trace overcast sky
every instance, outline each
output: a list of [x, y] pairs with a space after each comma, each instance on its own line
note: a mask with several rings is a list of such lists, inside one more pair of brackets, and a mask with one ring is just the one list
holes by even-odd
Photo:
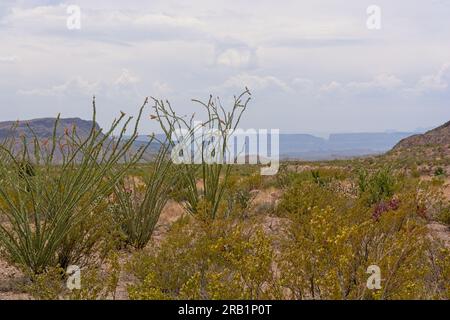
[[[207, 99], [210, 93], [221, 96], [225, 102], [248, 86], [254, 97], [241, 127], [248, 128], [278, 128], [285, 132], [350, 132], [396, 130], [413, 130], [419, 127], [432, 127], [450, 120], [450, 0], [444, 0], [267, 0], [249, 1], [222, 0], [78, 1], [0, 0], [0, 121], [54, 116], [60, 111], [63, 117], [90, 118], [92, 94], [96, 94], [100, 125], [107, 125], [121, 110], [134, 115], [146, 96], [168, 98], [181, 113], [191, 113], [199, 108], [190, 102], [191, 98]], [[67, 29], [67, 5], [78, 5], [81, 10], [81, 30]], [[367, 29], [367, 7], [375, 4], [381, 8], [381, 30]], [[155, 130], [154, 124], [147, 117], [141, 131]]]

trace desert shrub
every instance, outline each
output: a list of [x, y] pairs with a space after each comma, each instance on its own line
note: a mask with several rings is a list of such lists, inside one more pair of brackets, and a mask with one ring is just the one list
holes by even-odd
[[363, 168], [361, 169], [359, 169], [357, 175], [357, 179], [359, 191], [361, 194], [366, 192], [368, 190], [369, 182], [369, 175], [367, 170]]
[[83, 215], [82, 220], [71, 226], [71, 230], [67, 234], [57, 251], [57, 265], [66, 269], [69, 265], [74, 264], [80, 267], [87, 267], [92, 264], [94, 265], [100, 263], [107, 257], [111, 250], [115, 249], [121, 236], [117, 229], [114, 218], [108, 208], [108, 203], [106, 199], [99, 199], [90, 205], [86, 205], [86, 211], [77, 211], [76, 215]]
[[278, 174], [276, 175], [277, 187], [281, 188], [282, 189], [288, 188], [290, 186], [299, 178], [297, 173], [290, 170], [289, 169], [287, 164], [283, 162], [280, 166]]
[[229, 212], [226, 216], [234, 215], [239, 214], [245, 214], [255, 196], [256, 195], [249, 190], [244, 188], [240, 188], [235, 190], [231, 190], [228, 193], [227, 200]]
[[180, 178], [175, 181], [172, 189], [170, 193], [170, 198], [177, 202], [182, 203], [188, 200], [188, 196], [189, 192], [188, 190], [190, 186], [188, 181], [186, 179]]
[[102, 266], [98, 265], [97, 266], [91, 265], [88, 267], [80, 270], [80, 289], [74, 289], [70, 290], [67, 286], [68, 276], [64, 268], [58, 267], [52, 267], [47, 269], [45, 273], [31, 275], [31, 280], [28, 284], [24, 286], [24, 291], [30, 294], [34, 299], [43, 300], [94, 300], [115, 299], [117, 286], [118, 286], [120, 271], [121, 269], [117, 254], [110, 254]]
[[445, 177], [440, 175], [441, 176], [436, 176], [432, 177], [431, 182], [432, 185], [435, 186], [440, 187], [444, 186], [446, 182]]
[[[367, 206], [366, 200], [335, 194], [319, 184], [311, 182], [297, 183], [286, 191], [278, 207], [277, 212], [290, 220], [289, 228], [280, 237], [280, 246], [276, 261], [279, 271], [281, 287], [286, 289], [284, 297], [292, 299], [416, 299], [445, 298], [447, 287], [445, 283], [448, 276], [448, 265], [441, 266], [436, 262], [439, 256], [443, 261], [448, 253], [443, 246], [430, 239], [425, 218], [434, 211], [439, 211], [436, 199], [432, 198], [435, 189], [421, 183], [417, 180], [401, 178], [396, 196], [379, 201], [375, 207]], [[383, 281], [381, 290], [372, 291], [367, 289], [366, 284], [369, 275], [365, 273], [370, 265], [378, 265], [381, 269]]]
[[242, 223], [228, 219], [220, 219], [200, 221], [191, 217], [187, 217], [175, 223], [159, 248], [153, 247], [148, 253], [138, 253], [127, 267], [138, 280], [136, 284], [129, 286], [128, 290], [131, 299], [261, 299], [269, 297], [270, 290], [270, 284], [273, 278], [272, 264], [273, 252], [270, 239], [257, 227], [245, 227]]
[[[283, 240], [278, 261], [282, 286], [288, 289], [288, 297], [294, 299], [403, 299], [430, 298], [430, 272], [432, 265], [427, 255], [430, 243], [427, 237], [427, 229], [422, 221], [410, 213], [415, 201], [407, 197], [402, 199], [402, 206], [396, 210], [390, 210], [384, 213], [376, 221], [370, 217], [364, 204], [356, 202], [343, 212], [330, 205], [325, 207], [315, 206], [311, 207], [293, 221], [289, 231]], [[371, 265], [377, 265], [381, 268], [383, 281], [381, 290], [369, 291], [366, 286], [368, 276], [365, 271]], [[439, 284], [444, 279], [439, 276]]]
[[242, 185], [242, 187], [249, 191], [256, 190], [260, 189], [263, 185], [263, 179], [260, 173], [261, 172], [257, 172], [249, 175], [243, 178], [240, 184]]
[[420, 178], [421, 174], [419, 170], [418, 171], [418, 167], [415, 163], [411, 165], [411, 176], [414, 178]]
[[[420, 183], [416, 183], [417, 187], [416, 186], [417, 191], [416, 192], [417, 196], [418, 208], [422, 210], [425, 214], [428, 219], [432, 220], [436, 220], [441, 222], [445, 224], [450, 224], [450, 202], [444, 193], [442, 187], [442, 183], [437, 183], [433, 180], [429, 181], [421, 181]], [[409, 182], [402, 188], [407, 189], [411, 189], [412, 182]], [[408, 192], [414, 193], [414, 189]]]
[[311, 170], [311, 174], [314, 181], [319, 184], [324, 185], [331, 182], [332, 181], [336, 180], [337, 181], [342, 181], [347, 178], [349, 177], [349, 173], [345, 170], [340, 168], [317, 168], [319, 169]]
[[394, 195], [396, 186], [396, 178], [392, 170], [388, 167], [383, 167], [371, 173], [369, 173], [363, 169], [358, 171], [358, 184], [360, 196], [365, 199], [365, 200], [369, 206], [376, 204], [382, 201], [390, 199]]
[[221, 216], [246, 216], [248, 212], [247, 212], [256, 194], [258, 188], [261, 187], [262, 183], [261, 175], [258, 173], [247, 176], [241, 177], [235, 174], [231, 174], [227, 182], [225, 197], [227, 204], [227, 213]]
[[317, 184], [323, 187], [330, 180], [322, 178], [319, 170], [312, 170], [311, 173], [313, 181]]
[[450, 209], [450, 202], [445, 195], [441, 186], [441, 184], [437, 184], [433, 181], [423, 181], [416, 179], [399, 180], [399, 188], [402, 194], [410, 194], [415, 200], [416, 208], [411, 208], [411, 212], [414, 212], [420, 216], [430, 220], [438, 220], [444, 223], [448, 223], [448, 217]]
[[170, 197], [173, 186], [176, 182], [177, 176], [172, 167], [172, 162], [168, 159], [167, 154], [169, 149], [167, 145], [162, 145], [154, 160], [153, 164], [149, 172], [144, 173], [142, 182], [133, 177], [125, 179], [118, 183], [115, 189], [114, 197], [115, 201], [111, 204], [111, 209], [115, 222], [119, 227], [120, 231], [123, 235], [123, 239], [126, 244], [138, 249], [144, 248], [150, 240], [161, 213], [168, 201]]
[[450, 204], [449, 202], [446, 206], [442, 207], [442, 208], [439, 213], [437, 217], [438, 220], [443, 223], [447, 225], [450, 225]]
[[295, 184], [302, 181], [312, 181], [319, 185], [323, 187], [327, 186], [335, 182], [337, 183], [342, 181], [349, 177], [349, 175], [344, 169], [340, 168], [336, 168], [320, 167], [318, 163], [310, 166], [316, 168], [297, 172], [291, 167], [295, 167], [286, 163], [282, 163], [280, 167], [279, 173], [277, 175], [277, 187], [282, 189], [286, 189]]
[[311, 210], [315, 207], [323, 209], [330, 205], [332, 203], [339, 208], [345, 208], [347, 200], [342, 196], [318, 184], [311, 181], [299, 181], [289, 188], [283, 195], [276, 209], [276, 214], [296, 219], [304, 215], [308, 215]]
[[[66, 130], [62, 136], [57, 136], [58, 119], [55, 123], [52, 138], [48, 141], [40, 141], [36, 134], [29, 138], [24, 136], [20, 142], [14, 141], [0, 146], [1, 161], [0, 166], [0, 213], [4, 219], [0, 225], [0, 244], [7, 259], [30, 273], [42, 273], [48, 268], [59, 266], [63, 268], [70, 264], [82, 263], [81, 259], [86, 260], [89, 256], [97, 258], [93, 251], [101, 240], [105, 245], [104, 237], [99, 236], [99, 231], [107, 229], [108, 213], [102, 209], [105, 205], [105, 200], [113, 189], [116, 182], [125, 174], [127, 167], [118, 165], [125, 156], [130, 157], [130, 163], [136, 162], [141, 156], [145, 149], [132, 151], [132, 146], [137, 134], [137, 126], [143, 109], [142, 107], [131, 139], [124, 140], [123, 135], [132, 118], [125, 120], [125, 114], [115, 121], [106, 133], [95, 126], [95, 99], [94, 108], [93, 125], [88, 137], [79, 137], [76, 128]], [[121, 135], [115, 140], [112, 135], [122, 125]], [[31, 175], [28, 166], [24, 167], [23, 163], [33, 163], [33, 171]]]
[[[154, 99], [155, 118], [159, 123], [167, 138], [173, 147], [172, 155], [177, 154], [184, 159], [178, 166], [180, 174], [180, 179], [184, 179], [185, 191], [185, 204], [187, 211], [195, 215], [200, 201], [208, 201], [209, 215], [214, 220], [222, 203], [228, 179], [231, 173], [232, 165], [237, 159], [227, 159], [229, 146], [228, 137], [236, 130], [242, 116], [245, 111], [250, 100], [250, 93], [247, 88], [242, 94], [234, 98], [234, 102], [230, 112], [223, 108], [219, 99], [213, 99], [212, 95], [206, 103], [198, 100], [193, 100], [203, 106], [208, 116], [208, 120], [200, 124], [194, 124], [194, 114], [188, 121], [183, 117], [178, 116], [172, 108], [169, 102]], [[187, 150], [191, 151], [192, 144], [196, 153], [192, 156], [183, 153]], [[197, 165], [188, 164], [192, 161], [201, 163]], [[201, 188], [196, 185], [199, 180]], [[211, 135], [212, 130], [217, 133]]]
[[430, 272], [427, 275], [428, 286], [431, 298], [435, 299], [450, 300], [450, 249], [440, 244], [435, 244], [429, 249], [428, 256], [431, 262]]

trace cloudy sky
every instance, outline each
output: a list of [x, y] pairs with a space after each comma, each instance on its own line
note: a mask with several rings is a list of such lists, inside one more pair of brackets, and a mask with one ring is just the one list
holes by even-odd
[[[206, 99], [211, 93], [222, 97], [225, 102], [248, 86], [252, 92], [253, 99], [242, 125], [247, 128], [278, 128], [285, 132], [360, 132], [392, 130], [413, 130], [420, 127], [432, 127], [450, 120], [450, 0], [257, 0], [189, 0], [110, 1], [0, 0], [0, 120], [10, 120], [54, 116], [60, 111], [63, 117], [89, 118], [91, 96], [96, 94], [100, 125], [107, 125], [121, 110], [134, 115], [146, 96], [168, 98], [181, 113], [191, 113], [199, 108], [190, 102], [191, 98]], [[381, 30], [372, 30], [367, 27], [367, 7], [376, 4], [381, 10]], [[67, 26], [68, 5], [77, 5], [81, 10], [81, 29], [70, 30]], [[142, 131], [156, 130], [155, 124], [146, 119]]]

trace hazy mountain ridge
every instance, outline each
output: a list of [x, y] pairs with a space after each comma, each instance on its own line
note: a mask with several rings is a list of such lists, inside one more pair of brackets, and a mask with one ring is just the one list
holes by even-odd
[[[32, 142], [35, 136], [41, 142], [47, 141], [51, 142], [53, 135], [55, 126], [56, 118], [43, 118], [39, 119], [0, 122], [0, 143], [8, 142], [8, 139], [14, 139], [13, 148], [15, 152], [22, 150], [21, 137], [25, 136], [27, 139], [27, 146], [33, 159], [34, 149], [34, 145]], [[94, 125], [97, 131], [102, 130], [98, 123], [94, 124], [92, 120], [85, 120], [78, 118], [63, 118], [58, 120], [56, 128], [56, 138], [57, 142], [67, 134], [71, 135], [75, 128], [78, 138], [82, 141], [88, 138]], [[158, 149], [154, 150], [148, 149], [142, 156], [143, 161], [147, 161], [151, 159]], [[56, 147], [54, 158], [55, 163], [61, 163], [63, 158], [60, 148]], [[145, 147], [144, 143], [135, 143], [131, 148], [132, 152], [137, 152], [140, 147]]]
[[[379, 154], [387, 151], [391, 149], [401, 140], [415, 134], [415, 132], [382, 132], [378, 133], [345, 133], [333, 134], [327, 139], [309, 134], [280, 134], [280, 155], [281, 159], [324, 160]], [[149, 136], [139, 136], [137, 141], [142, 142], [149, 142]], [[158, 139], [164, 140], [163, 135], [157, 135]]]
[[[378, 133], [343, 133], [331, 134], [328, 139], [308, 134], [280, 134], [280, 158], [286, 159], [321, 160], [343, 158], [376, 154], [382, 153], [391, 149], [400, 141], [404, 141], [408, 137], [421, 137], [413, 132], [382, 132]], [[44, 118], [38, 119], [19, 121], [12, 121], [0, 122], [0, 141], [12, 136], [17, 137], [24, 135], [28, 137], [32, 136], [29, 126], [39, 139], [47, 139], [51, 138], [56, 118]], [[60, 119], [57, 128], [57, 136], [63, 135], [66, 130], [72, 131], [74, 125], [77, 129], [77, 132], [80, 137], [86, 137], [89, 133], [92, 127], [92, 121], [78, 118], [68, 118], [64, 119]], [[142, 135], [137, 138], [136, 145], [142, 145], [149, 140], [149, 136]], [[156, 152], [158, 143], [154, 142], [148, 152]], [[157, 139], [164, 140], [163, 135], [156, 135]], [[100, 129], [99, 125], [95, 124], [96, 128]]]

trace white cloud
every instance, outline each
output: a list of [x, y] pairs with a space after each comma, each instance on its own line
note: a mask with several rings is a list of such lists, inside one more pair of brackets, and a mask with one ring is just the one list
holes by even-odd
[[136, 84], [140, 82], [140, 78], [138, 76], [127, 69], [123, 69], [121, 75], [112, 83], [117, 86], [125, 86], [132, 85]]
[[10, 13], [1, 21], [10, 28], [23, 31], [29, 34], [36, 34], [69, 39], [75, 34], [78, 39], [112, 41], [119, 43], [130, 43], [148, 40], [166, 41], [177, 40], [185, 41], [196, 40], [205, 40], [208, 36], [204, 23], [196, 17], [177, 14], [169, 14], [158, 12], [142, 12], [138, 10], [122, 10], [94, 9], [88, 5], [80, 6], [82, 26], [81, 30], [76, 32], [68, 30], [66, 23], [68, 16], [66, 3], [52, 6], [18, 7], [12, 8]]
[[61, 28], [66, 28], [66, 23], [67, 15], [65, 10], [67, 6], [61, 5], [57, 5], [53, 6], [38, 6], [29, 8], [15, 7], [11, 8], [10, 12], [2, 20], [3, 24], [12, 28], [21, 28], [32, 32], [38, 30], [44, 30], [49, 28], [61, 26]]
[[135, 25], [148, 26], [153, 26], [158, 25], [171, 27], [176, 28], [199, 28], [205, 25], [198, 19], [194, 17], [188, 16], [175, 16], [164, 14], [145, 14], [136, 16], [134, 15], [121, 15], [123, 19], [118, 19], [118, 21], [126, 23], [134, 23]]
[[313, 80], [308, 79], [304, 78], [294, 78], [292, 81], [292, 85], [295, 90], [304, 93], [308, 93], [312, 92], [315, 88], [315, 84]]
[[85, 95], [93, 95], [99, 87], [99, 84], [94, 82], [90, 82], [80, 77], [75, 77], [59, 85], [55, 85], [49, 88], [41, 88], [25, 90], [18, 90], [18, 94], [22, 95], [33, 96], [37, 96], [50, 97], [76, 95], [80, 94]]
[[291, 89], [286, 83], [279, 79], [273, 76], [261, 76], [245, 73], [230, 77], [219, 87], [225, 89], [234, 89], [241, 90], [246, 87], [253, 91], [256, 91], [269, 88], [274, 89], [280, 89], [284, 91], [291, 91]]
[[[94, 93], [105, 100], [108, 110], [98, 115], [107, 121], [106, 115], [118, 110], [132, 112], [133, 104], [148, 95], [161, 95], [179, 103], [207, 96], [217, 89], [225, 97], [240, 92], [246, 85], [253, 91], [259, 112], [251, 118], [253, 128], [266, 121], [267, 126], [278, 117], [280, 121], [277, 126], [293, 130], [301, 130], [302, 123], [307, 126], [354, 128], [375, 123], [370, 108], [376, 108], [380, 118], [379, 105], [387, 108], [396, 122], [389, 127], [398, 129], [397, 122], [429, 126], [420, 122], [426, 117], [437, 122], [450, 117], [448, 105], [450, 78], [448, 59], [450, 55], [450, 37], [450, 21], [447, 16], [449, 1], [397, 0], [378, 0], [383, 10], [383, 29], [376, 33], [366, 29], [366, 3], [357, 0], [261, 1], [257, 4], [234, 0], [193, 0], [188, 3], [178, 0], [126, 0], [76, 0], [82, 11], [82, 30], [71, 31], [66, 28], [66, 4], [56, 0], [2, 0], [0, 6], [0, 104], [12, 106], [1, 110], [3, 119], [23, 117], [38, 110], [43, 114], [56, 114], [63, 107], [82, 114], [81, 104]], [[331, 109], [342, 115], [339, 122], [331, 116], [328, 123], [318, 116]], [[274, 102], [280, 107], [274, 111]]]
[[398, 90], [404, 86], [404, 82], [402, 80], [391, 74], [379, 74], [374, 77], [368, 81], [353, 81], [346, 83], [342, 83], [338, 81], [331, 81], [330, 83], [322, 85], [319, 90], [319, 92], [326, 93], [337, 93], [351, 95], [362, 93], [374, 93], [382, 91], [386, 92], [390, 92], [394, 90]]
[[0, 63], [14, 63], [18, 61], [20, 59], [16, 56], [0, 56]]
[[120, 75], [112, 81], [91, 81], [79, 76], [71, 78], [62, 84], [52, 86], [48, 88], [22, 89], [18, 90], [18, 94], [22, 95], [33, 96], [52, 97], [61, 96], [59, 97], [68, 96], [66, 97], [79, 95], [86, 96], [91, 96], [97, 94], [104, 94], [112, 97], [132, 91], [134, 95], [137, 93], [135, 85], [140, 82], [140, 78], [128, 69], [123, 69]]
[[223, 65], [228, 67], [239, 68], [246, 67], [250, 65], [252, 56], [252, 52], [249, 50], [229, 49], [221, 53], [217, 58], [217, 62], [219, 65]]
[[152, 85], [152, 94], [156, 95], [157, 96], [163, 96], [173, 92], [173, 90], [169, 84], [164, 82], [159, 81], [155, 81]]
[[417, 85], [416, 89], [418, 92], [435, 91], [440, 91], [445, 90], [449, 87], [450, 77], [450, 63], [446, 63], [434, 74], [425, 76], [420, 79]]
[[371, 81], [365, 82], [351, 82], [346, 85], [347, 89], [351, 90], [362, 91], [368, 91], [376, 89], [387, 90], [392, 90], [400, 88], [404, 85], [403, 81], [398, 78], [395, 75], [383, 73], [385, 74], [380, 74], [375, 76]]
[[333, 81], [320, 87], [319, 91], [322, 92], [326, 93], [335, 92], [342, 89], [342, 84], [336, 81]]

